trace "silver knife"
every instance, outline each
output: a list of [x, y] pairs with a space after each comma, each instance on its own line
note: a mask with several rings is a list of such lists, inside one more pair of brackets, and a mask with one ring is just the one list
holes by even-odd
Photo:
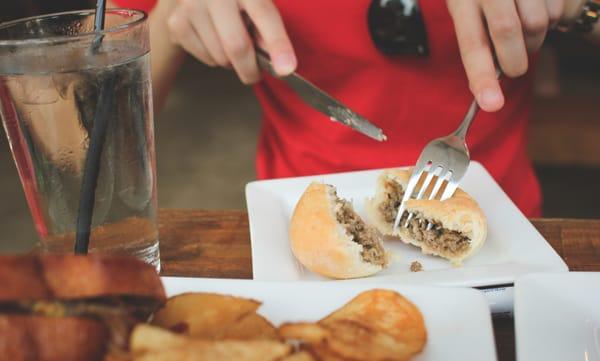
[[281, 77], [276, 74], [268, 55], [264, 50], [257, 48], [256, 50], [258, 63], [260, 67], [268, 72], [272, 75], [285, 81], [305, 102], [318, 111], [326, 115], [332, 120], [337, 121], [350, 127], [369, 137], [379, 141], [385, 141], [387, 139], [382, 130], [363, 117], [349, 109], [349, 108], [326, 93], [295, 72], [287, 76]]

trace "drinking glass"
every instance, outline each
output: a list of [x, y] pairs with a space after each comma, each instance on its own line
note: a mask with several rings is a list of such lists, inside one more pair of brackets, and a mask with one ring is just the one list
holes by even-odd
[[94, 33], [94, 10], [74, 11], [18, 20], [0, 24], [0, 112], [16, 166], [39, 238], [38, 249], [45, 252], [64, 253], [73, 252], [82, 183], [91, 136], [98, 114], [106, 114], [106, 133], [101, 152], [93, 212], [89, 252], [134, 255], [160, 268], [158, 241], [156, 175], [147, 14], [136, 10], [115, 9], [106, 11], [105, 31]]

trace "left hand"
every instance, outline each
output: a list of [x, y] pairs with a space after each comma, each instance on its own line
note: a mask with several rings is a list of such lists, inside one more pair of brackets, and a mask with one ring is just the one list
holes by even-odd
[[564, 12], [565, 2], [574, 0], [447, 0], [448, 9], [453, 19], [463, 64], [467, 74], [472, 92], [483, 110], [492, 112], [500, 110], [504, 104], [504, 97], [495, 73], [495, 57], [504, 74], [509, 77], [517, 77], [525, 74], [528, 69], [528, 53], [534, 52], [540, 48], [546, 36], [548, 29], [560, 20]]

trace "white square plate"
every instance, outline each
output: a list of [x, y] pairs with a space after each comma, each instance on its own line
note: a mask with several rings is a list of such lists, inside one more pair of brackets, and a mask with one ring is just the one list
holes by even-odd
[[600, 361], [600, 273], [593, 273], [576, 272], [556, 274], [534, 274], [521, 277], [515, 282], [515, 322], [517, 359], [521, 361], [534, 360], [555, 361]]
[[[477, 287], [507, 284], [512, 284], [517, 276], [526, 273], [548, 271], [567, 271], [567, 265], [512, 202], [481, 164], [472, 162], [462, 182], [463, 189], [476, 199], [488, 218], [488, 236], [486, 242], [478, 254], [464, 262], [462, 267], [454, 268], [445, 260], [431, 256], [424, 255], [415, 247], [406, 245], [399, 241], [387, 242], [385, 247], [392, 252], [394, 260], [388, 269], [374, 276], [358, 280], [360, 282], [394, 282]], [[355, 211], [364, 216], [363, 207], [365, 199], [374, 195], [376, 180], [383, 170], [371, 170], [355, 172], [250, 182], [246, 187], [246, 193], [252, 249], [253, 275], [256, 280], [300, 281], [305, 280], [325, 280], [325, 278], [312, 273], [299, 264], [289, 248], [288, 227], [295, 205], [306, 188], [312, 181], [321, 181], [335, 186], [340, 196], [352, 201]], [[409, 266], [412, 261], [420, 261], [425, 271], [416, 273], [410, 272]]]
[[187, 292], [214, 292], [256, 299], [262, 302], [259, 312], [277, 326], [284, 322], [316, 321], [342, 306], [362, 291], [375, 288], [383, 288], [398, 291], [418, 306], [424, 317], [428, 335], [427, 343], [423, 352], [413, 360], [418, 361], [438, 360], [453, 361], [476, 360], [481, 361], [496, 360], [495, 346], [489, 309], [483, 296], [477, 291], [471, 289], [420, 287], [368, 284], [336, 284], [334, 288], [324, 282], [304, 282], [300, 283], [268, 282], [245, 280], [236, 280], [164, 277], [163, 282], [169, 296]]

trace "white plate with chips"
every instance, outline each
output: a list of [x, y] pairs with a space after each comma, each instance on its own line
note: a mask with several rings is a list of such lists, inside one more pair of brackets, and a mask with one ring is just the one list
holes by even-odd
[[480, 292], [471, 289], [459, 288], [426, 287], [372, 284], [339, 284], [333, 285], [321, 282], [305, 282], [299, 283], [217, 279], [162, 277], [167, 295], [172, 296], [187, 292], [209, 292], [250, 298], [263, 302], [258, 312], [277, 326], [285, 322], [317, 321], [342, 306], [363, 291], [376, 288], [393, 290], [400, 293], [418, 307], [424, 318], [427, 331], [427, 342], [423, 352], [413, 359], [416, 361], [442, 360], [449, 361], [462, 361], [466, 360], [491, 361], [496, 360], [496, 354], [490, 312], [484, 297]]
[[[376, 275], [366, 278], [341, 282], [397, 282], [402, 283], [476, 287], [512, 284], [517, 276], [534, 272], [563, 272], [568, 270], [566, 264], [510, 199], [480, 163], [472, 162], [460, 186], [479, 203], [488, 220], [488, 237], [480, 251], [457, 268], [444, 259], [422, 254], [419, 249], [398, 241], [386, 242], [385, 246], [393, 255], [393, 261], [387, 269]], [[376, 180], [383, 170], [364, 171], [250, 182], [246, 187], [246, 193], [252, 249], [253, 276], [255, 280], [301, 281], [326, 279], [307, 270], [294, 258], [289, 245], [288, 228], [295, 205], [306, 188], [313, 181], [323, 182], [335, 186], [339, 196], [352, 201], [354, 209], [364, 217], [364, 200], [374, 195]], [[424, 272], [410, 272], [410, 264], [416, 260], [423, 266]]]

